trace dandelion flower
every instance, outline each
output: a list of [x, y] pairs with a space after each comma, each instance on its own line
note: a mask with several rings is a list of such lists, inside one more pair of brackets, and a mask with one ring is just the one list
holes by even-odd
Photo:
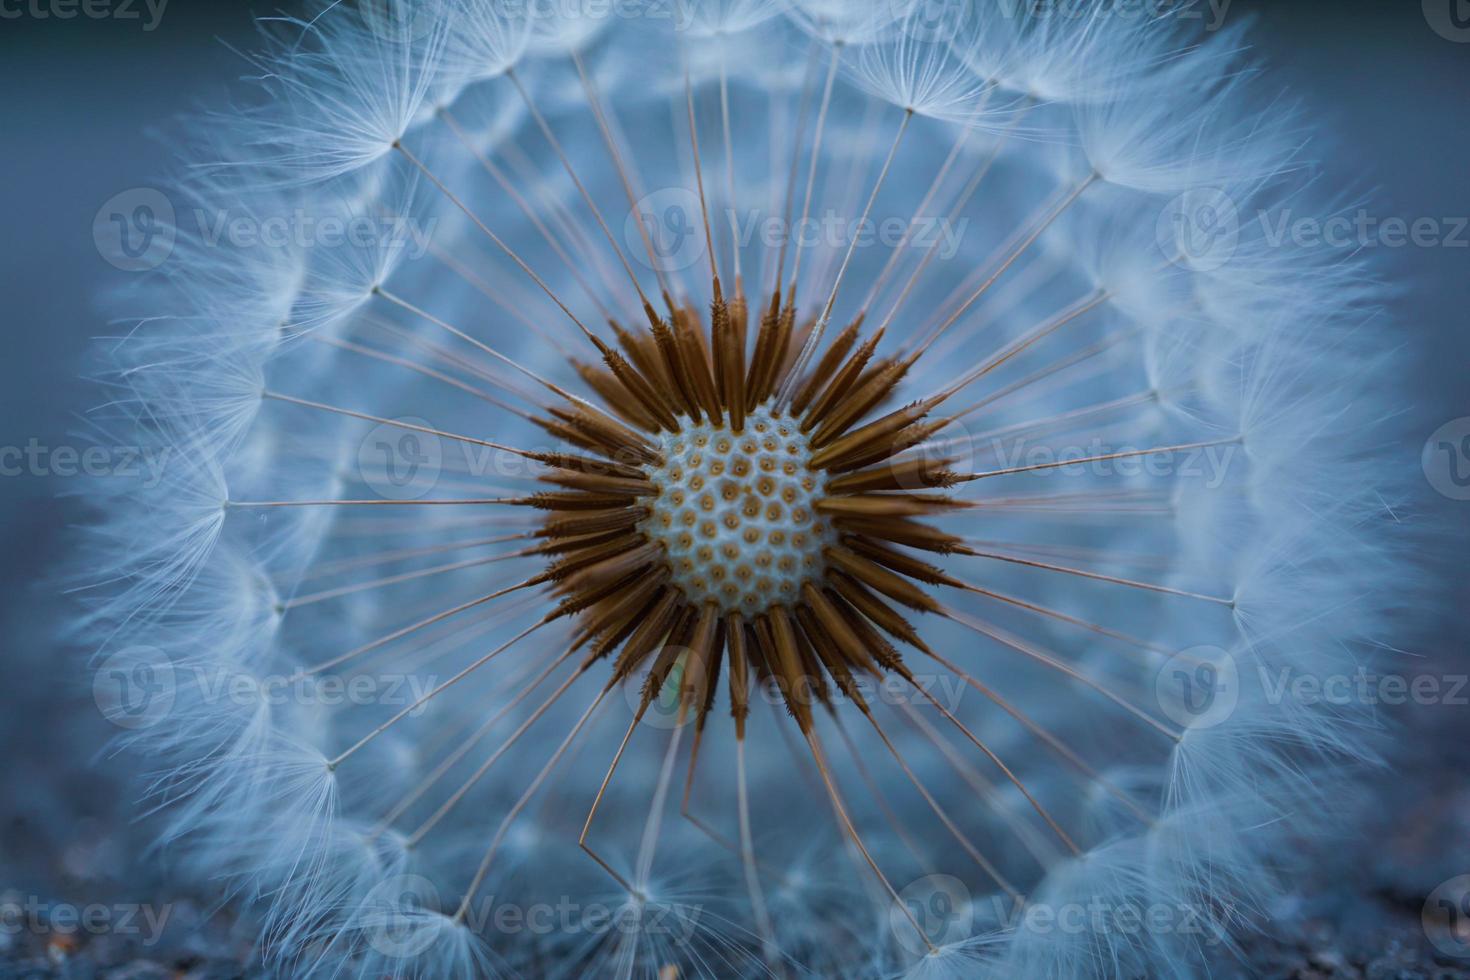
[[[174, 455], [154, 492], [114, 496], [96, 538], [93, 628], [102, 651], [147, 649], [173, 680], [169, 708], [126, 739], [160, 766], [152, 786], [187, 865], [257, 911], [266, 956], [292, 974], [380, 976], [1186, 976], [1226, 949], [1328, 826], [1335, 780], [1371, 757], [1364, 720], [1347, 710], [1273, 700], [1261, 679], [1286, 671], [1320, 674], [1363, 652], [1384, 625], [1399, 559], [1380, 529], [1391, 480], [1373, 450], [1387, 360], [1372, 337], [1374, 289], [1362, 266], [1252, 237], [1237, 216], [1311, 195], [1301, 119], [1243, 69], [1240, 33], [1193, 38], [1179, 19], [960, 4], [727, 0], [642, 7], [432, 0], [324, 6], [307, 19], [268, 20], [255, 97], [204, 119], [174, 197], [209, 227], [180, 221], [173, 255], [133, 297], [140, 324], [115, 345], [113, 418]], [[284, 236], [210, 237], [234, 219]]]

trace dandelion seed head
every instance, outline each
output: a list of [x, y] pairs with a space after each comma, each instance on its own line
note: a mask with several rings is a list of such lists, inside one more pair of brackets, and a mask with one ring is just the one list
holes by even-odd
[[[630, 18], [579, 0], [544, 10], [490, 0], [443, 0], [385, 19], [332, 3], [311, 21], [270, 21], [260, 99], [212, 117], [178, 201], [253, 221], [304, 217], [308, 229], [277, 250], [209, 237], [174, 221], [175, 256], [129, 295], [99, 432], [122, 431], [171, 460], [147, 494], [102, 481], [87, 630], [102, 660], [130, 644], [177, 671], [168, 715], [124, 740], [162, 768], [147, 784], [191, 870], [257, 911], [266, 955], [280, 971], [305, 976], [1090, 976], [1187, 974], [1205, 941], [1181, 935], [1018, 930], [1006, 909], [1179, 902], [1223, 932], [1278, 890], [1282, 837], [1372, 755], [1360, 717], [1202, 685], [1280, 668], [1330, 673], [1392, 622], [1387, 584], [1412, 578], [1382, 533], [1378, 486], [1393, 482], [1367, 437], [1394, 406], [1363, 256], [1326, 257], [1216, 219], [1316, 199], [1301, 154], [1305, 117], [1259, 93], [1233, 28], [1199, 42], [1169, 18], [1047, 17], [1036, 7], [964, 6], [953, 25], [904, 0], [721, 0]], [[500, 902], [524, 909], [600, 903], [620, 926], [573, 924], [507, 938], [489, 917]]]
[[815, 508], [826, 488], [827, 474], [811, 466], [811, 448], [796, 421], [761, 407], [747, 417], [744, 429], [736, 433], [727, 425], [692, 425], [663, 437], [662, 464], [648, 473], [658, 492], [642, 530], [663, 547], [673, 581], [693, 605], [714, 601], [721, 609], [753, 615], [766, 612], [775, 603], [795, 603], [805, 582], [820, 582], [826, 564], [822, 551], [837, 540], [834, 530]]

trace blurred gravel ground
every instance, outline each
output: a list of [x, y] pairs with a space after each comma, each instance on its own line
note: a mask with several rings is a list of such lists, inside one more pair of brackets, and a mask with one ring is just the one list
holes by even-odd
[[[1470, 869], [1470, 789], [1458, 786], [1452, 791], [1430, 790], [1406, 799], [1395, 820], [1388, 817], [1348, 870], [1312, 884], [1300, 900], [1280, 910], [1273, 934], [1246, 938], [1244, 962], [1199, 972], [1201, 976], [1311, 980], [1470, 980], [1470, 958], [1447, 957], [1428, 940], [1421, 917], [1427, 896], [1441, 882]], [[137, 913], [126, 928], [89, 930], [69, 921], [51, 922], [49, 900], [0, 884], [0, 980], [218, 980], [266, 977], [255, 964], [247, 929], [236, 930], [229, 912], [214, 912], [190, 898], [171, 899], [165, 887], [150, 907], [153, 919]], [[109, 859], [110, 846], [100, 841], [77, 843], [49, 853], [31, 851], [35, 868], [59, 856], [61, 878], [75, 883], [67, 892], [68, 909], [84, 914], [88, 879], [120, 927], [122, 911], [130, 907], [116, 883], [92, 879], [87, 862]], [[12, 822], [5, 835], [12, 843], [21, 829]], [[1465, 939], [1470, 942], [1470, 922], [1464, 922]], [[46, 836], [33, 826], [26, 833]]]

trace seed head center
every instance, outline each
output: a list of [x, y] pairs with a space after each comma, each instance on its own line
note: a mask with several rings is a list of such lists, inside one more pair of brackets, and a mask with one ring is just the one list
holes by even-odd
[[824, 568], [823, 549], [835, 540], [835, 532], [814, 506], [826, 493], [826, 473], [810, 467], [811, 449], [794, 421], [760, 406], [746, 417], [744, 430], [737, 434], [722, 424], [685, 424], [677, 433], [665, 433], [662, 440], [663, 465], [649, 468], [649, 478], [658, 491], [641, 529], [650, 539], [664, 544], [672, 580], [691, 603], [716, 602], [722, 611], [756, 615], [776, 605], [795, 603], [805, 581], [820, 581]]

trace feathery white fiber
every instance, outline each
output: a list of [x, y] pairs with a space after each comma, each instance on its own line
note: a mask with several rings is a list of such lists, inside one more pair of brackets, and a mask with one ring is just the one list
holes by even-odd
[[[302, 19], [271, 20], [248, 107], [210, 115], [176, 190], [176, 250], [122, 305], [98, 426], [167, 460], [156, 486], [98, 486], [100, 518], [82, 577], [96, 655], [167, 680], [169, 705], [122, 740], [151, 761], [148, 804], [169, 815], [166, 845], [256, 917], [266, 960], [287, 975], [335, 977], [1180, 977], [1204, 975], [1287, 881], [1292, 861], [1343, 828], [1322, 817], [1375, 752], [1367, 707], [1282, 699], [1275, 678], [1346, 674], [1371, 658], [1412, 580], [1392, 531], [1397, 478], [1380, 451], [1398, 392], [1364, 263], [1275, 241], [1245, 217], [1278, 206], [1339, 208], [1311, 178], [1310, 126], [1246, 60], [1241, 30], [1197, 37], [1171, 16], [1048, 16], [1031, 4], [961, 4], [952, 25], [909, 0], [678, 0], [670, 6], [432, 0], [417, 5], [323, 3]], [[703, 472], [653, 464], [638, 447], [711, 440], [711, 491], [743, 464], [800, 480], [734, 419], [754, 390], [795, 460], [869, 489], [782, 497], [777, 484], [698, 547]], [[781, 560], [803, 599], [716, 624], [714, 590]], [[212, 215], [291, 234], [243, 240], [207, 234]], [[806, 702], [779, 687], [795, 676], [814, 688]], [[892, 436], [870, 469], [852, 459]]]

